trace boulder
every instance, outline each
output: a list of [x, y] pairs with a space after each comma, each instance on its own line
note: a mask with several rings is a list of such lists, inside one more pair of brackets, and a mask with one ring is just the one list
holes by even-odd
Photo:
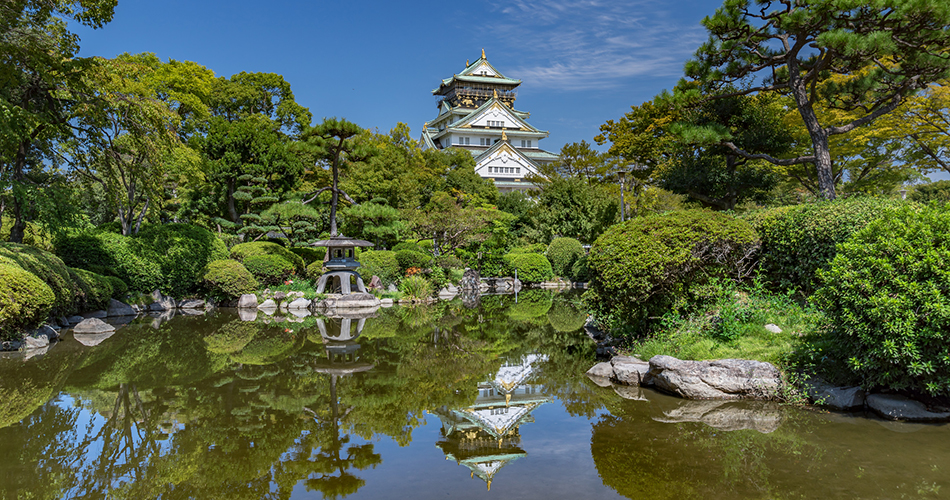
[[113, 332], [115, 331], [115, 327], [104, 322], [100, 319], [96, 318], [90, 318], [84, 320], [73, 328], [74, 334], [78, 333], [83, 334], [100, 334]]
[[610, 379], [614, 377], [614, 368], [611, 362], [600, 362], [595, 365], [585, 373], [590, 377], [595, 376], [603, 378]]
[[276, 302], [272, 299], [268, 299], [263, 302], [256, 307], [260, 310], [264, 310], [267, 309], [276, 310], [278, 306]]
[[80, 315], [85, 319], [92, 318], [96, 318], [100, 319], [108, 317], [107, 311], [101, 310], [96, 311], [87, 312]]
[[279, 291], [275, 293], [273, 298], [277, 301], [281, 301], [287, 297], [287, 293], [282, 291]]
[[761, 402], [757, 403], [717, 401], [685, 401], [675, 408], [664, 412], [663, 417], [654, 417], [655, 422], [671, 423], [699, 422], [723, 431], [754, 430], [763, 433], [771, 433], [779, 428], [783, 419], [780, 407], [776, 403]]
[[374, 295], [367, 293], [353, 293], [353, 294], [333, 296], [327, 298], [317, 303], [318, 306], [324, 309], [364, 308], [374, 308], [380, 306], [380, 301]]
[[867, 404], [877, 415], [890, 420], [901, 420], [911, 422], [950, 422], [950, 412], [944, 411], [931, 411], [921, 402], [900, 395], [888, 394], [872, 394], [867, 397]]
[[61, 316], [57, 319], [57, 323], [62, 327], [68, 327], [70, 324], [69, 320], [65, 317]]
[[35, 337], [28, 335], [23, 337], [23, 348], [28, 349], [38, 349], [45, 348], [49, 346], [50, 342], [48, 337], [44, 335], [40, 335], [39, 337]]
[[394, 303], [393, 299], [389, 298], [385, 298], [380, 300], [380, 306], [383, 307], [391, 307], [395, 304]]
[[242, 309], [258, 309], [258, 303], [257, 298], [255, 294], [243, 294], [238, 301], [237, 308]]
[[642, 386], [651, 385], [650, 374], [650, 364], [635, 357], [623, 356], [614, 356], [610, 362], [613, 368], [613, 380], [621, 384], [627, 385]]
[[398, 291], [398, 289], [394, 284], [390, 284], [387, 289], [388, 292], [393, 293]]
[[2, 341], [0, 344], [0, 351], [18, 351], [23, 345], [23, 341]]
[[683, 361], [670, 356], [658, 355], [650, 359], [650, 376], [655, 387], [664, 391], [689, 399], [764, 399], [776, 395], [781, 385], [780, 371], [770, 363], [748, 360], [732, 359], [705, 361]]
[[439, 291], [438, 296], [439, 300], [450, 300], [454, 298], [457, 294], [450, 291], [446, 288], [444, 288]]
[[186, 299], [179, 302], [178, 307], [181, 309], [197, 309], [204, 308], [206, 303], [205, 300], [199, 299]]
[[765, 325], [764, 328], [768, 331], [775, 334], [782, 333], [782, 329], [778, 326], [774, 324], [770, 323]]
[[163, 295], [160, 291], [156, 289], [150, 295], [153, 301], [148, 307], [148, 310], [153, 311], [162, 311], [173, 310], [177, 308], [177, 302], [171, 297]]
[[83, 317], [78, 315], [73, 315], [75, 316], [72, 316], [67, 319], [68, 323], [68, 324], [73, 325], [77, 324], [87, 319]]
[[44, 325], [29, 333], [29, 336], [34, 337], [44, 337], [51, 341], [58, 339], [60, 335], [58, 331], [49, 325]]
[[130, 316], [134, 316], [138, 313], [129, 305], [119, 301], [115, 299], [110, 299], [110, 300], [107, 312], [107, 317]]
[[841, 411], [860, 410], [864, 408], [866, 397], [865, 391], [859, 387], [837, 387], [826, 383], [822, 380], [817, 378], [809, 378], [804, 383], [805, 391], [813, 403]]
[[311, 306], [311, 301], [304, 298], [298, 298], [287, 304], [287, 309], [292, 311], [295, 310], [306, 310]]

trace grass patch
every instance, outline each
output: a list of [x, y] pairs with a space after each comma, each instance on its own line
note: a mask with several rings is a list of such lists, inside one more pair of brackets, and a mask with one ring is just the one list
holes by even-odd
[[303, 292], [305, 299], [312, 300], [316, 298], [325, 298], [327, 294], [321, 294], [317, 293], [314, 282], [304, 278], [295, 278], [287, 280], [283, 284], [267, 287], [272, 292], [276, 292], [280, 291], [285, 292]]
[[[759, 360], [785, 367], [789, 365], [791, 356], [802, 345], [802, 337], [816, 331], [820, 324], [820, 314], [812, 306], [799, 304], [791, 296], [771, 293], [758, 284], [745, 288], [720, 283], [718, 292], [713, 300], [702, 306], [695, 306], [667, 313], [662, 319], [659, 327], [646, 337], [632, 341], [625, 350], [644, 359], [657, 355], [668, 355], [687, 360], [701, 360], [735, 358]], [[781, 328], [781, 333], [772, 333], [764, 327], [768, 324], [774, 324]]]

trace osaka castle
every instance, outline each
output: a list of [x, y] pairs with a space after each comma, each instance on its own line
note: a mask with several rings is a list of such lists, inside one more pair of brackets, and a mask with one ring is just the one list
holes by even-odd
[[424, 149], [460, 148], [469, 151], [475, 158], [475, 172], [484, 178], [492, 179], [500, 192], [524, 191], [537, 187], [525, 178], [539, 174], [538, 167], [558, 160], [558, 156], [540, 148], [539, 142], [550, 134], [546, 131], [541, 131], [527, 123], [530, 113], [514, 109], [514, 103], [521, 80], [506, 77], [489, 63], [483, 48], [481, 57], [472, 63], [468, 63], [463, 71], [443, 80], [438, 88], [433, 90], [439, 111], [438, 117], [424, 125], [421, 141]]

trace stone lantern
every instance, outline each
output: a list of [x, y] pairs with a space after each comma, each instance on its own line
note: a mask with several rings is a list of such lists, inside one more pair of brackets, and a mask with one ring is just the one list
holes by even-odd
[[327, 248], [327, 258], [323, 265], [329, 271], [322, 275], [317, 284], [317, 293], [323, 293], [329, 283], [333, 289], [334, 279], [338, 280], [340, 293], [347, 296], [353, 293], [351, 279], [355, 277], [357, 291], [361, 293], [368, 293], [360, 275], [356, 270], [360, 265], [355, 258], [355, 248], [360, 247], [373, 247], [373, 243], [367, 241], [347, 238], [342, 236], [334, 236], [326, 240], [317, 241], [311, 245]]

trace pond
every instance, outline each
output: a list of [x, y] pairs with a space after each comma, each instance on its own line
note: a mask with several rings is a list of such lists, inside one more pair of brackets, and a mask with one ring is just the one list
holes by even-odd
[[429, 306], [383, 309], [362, 318], [243, 315], [229, 309], [198, 316], [141, 317], [105, 339], [67, 335], [41, 357], [0, 359], [0, 498], [255, 498], [571, 498], [937, 498], [950, 495], [950, 426], [890, 423], [862, 414], [842, 414], [766, 403], [685, 401], [646, 390], [598, 387], [583, 375], [595, 362], [594, 347], [581, 328], [585, 319], [573, 295], [531, 291], [514, 296], [483, 296], [476, 308], [454, 301]]

